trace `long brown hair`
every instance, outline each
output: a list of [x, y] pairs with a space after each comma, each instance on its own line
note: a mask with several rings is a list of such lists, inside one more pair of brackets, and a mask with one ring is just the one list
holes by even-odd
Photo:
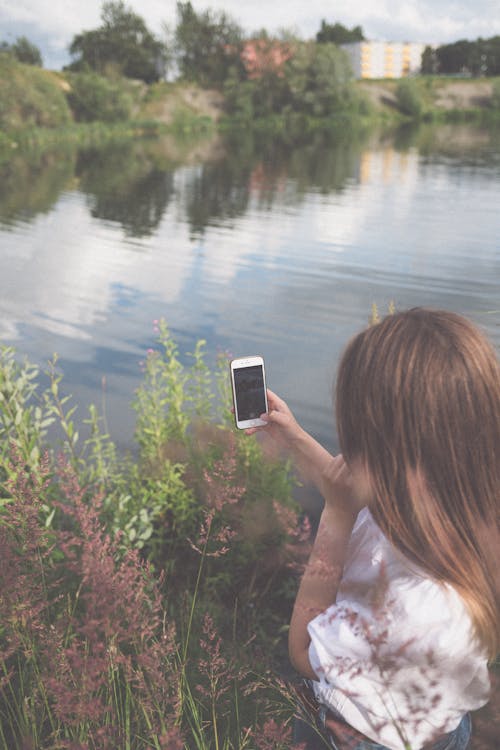
[[341, 449], [346, 461], [361, 461], [369, 479], [371, 496], [370, 509], [378, 525], [396, 548], [436, 580], [450, 584], [459, 592], [468, 608], [478, 636], [492, 659], [498, 653], [500, 642], [499, 591], [500, 550], [498, 524], [498, 506], [500, 488], [500, 366], [494, 349], [484, 334], [464, 317], [447, 311], [416, 308], [390, 315], [357, 335], [347, 346], [339, 367], [336, 391], [336, 418]]

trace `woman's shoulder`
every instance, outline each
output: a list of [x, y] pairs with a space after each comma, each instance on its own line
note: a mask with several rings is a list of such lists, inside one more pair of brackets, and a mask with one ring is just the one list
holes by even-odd
[[475, 639], [473, 624], [465, 603], [457, 591], [450, 585], [433, 579], [424, 571], [406, 558], [389, 542], [375, 522], [369, 510], [365, 508], [359, 515], [354, 529], [343, 578], [340, 586], [337, 604], [344, 607], [353, 606], [363, 612], [363, 617], [376, 622], [383, 622], [393, 641], [408, 642], [418, 639], [421, 648], [425, 648], [425, 643], [432, 643], [434, 650], [457, 654], [464, 648], [470, 649]]

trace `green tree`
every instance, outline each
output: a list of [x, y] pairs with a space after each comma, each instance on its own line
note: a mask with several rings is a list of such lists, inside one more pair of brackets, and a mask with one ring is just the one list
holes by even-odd
[[365, 39], [363, 32], [362, 27], [358, 25], [350, 29], [337, 22], [333, 25], [328, 23], [323, 19], [321, 22], [321, 27], [319, 31], [316, 35], [316, 42], [321, 44], [326, 43], [333, 43], [338, 45], [361, 41]]
[[43, 66], [42, 56], [39, 48], [24, 36], [22, 36], [17, 38], [14, 44], [10, 45], [4, 41], [0, 47], [0, 50], [11, 54], [20, 62], [26, 64], [41, 67]]
[[228, 76], [231, 68], [242, 68], [240, 57], [242, 46], [242, 29], [225, 12], [216, 12], [209, 9], [199, 13], [195, 11], [190, 1], [185, 2], [177, 2], [178, 21], [175, 32], [175, 42], [177, 61], [182, 78], [196, 82], [203, 86], [221, 86]]
[[487, 39], [478, 38], [476, 41], [460, 40], [451, 44], [441, 46], [436, 49], [436, 55], [439, 74], [462, 74], [474, 76], [489, 76], [500, 75], [500, 35]]
[[426, 46], [422, 54], [421, 67], [421, 73], [424, 75], [431, 75], [437, 73], [439, 69], [439, 64], [437, 58], [435, 49], [430, 46]]
[[75, 36], [70, 46], [70, 54], [77, 58], [68, 68], [74, 70], [91, 69], [103, 74], [113, 68], [126, 77], [142, 80], [149, 83], [159, 80], [164, 75], [167, 58], [166, 45], [155, 37], [148, 29], [143, 18], [135, 13], [121, 0], [110, 0], [103, 4], [101, 16], [102, 24], [98, 29], [83, 32]]
[[353, 76], [349, 60], [345, 52], [332, 43], [316, 44], [312, 42], [298, 42], [294, 54], [287, 64], [285, 74], [290, 94], [290, 106], [295, 111], [301, 111], [313, 117], [327, 117], [331, 115], [337, 110], [345, 108], [351, 95], [350, 83]]
[[466, 74], [470, 72], [468, 68], [469, 56], [469, 52], [471, 43], [467, 40], [459, 40], [453, 43], [441, 46], [436, 49], [436, 56], [438, 63], [438, 72], [442, 74]]
[[490, 76], [496, 76], [500, 75], [500, 37], [498, 35], [489, 39], [485, 40], [480, 39], [482, 56], [483, 74]]
[[334, 44], [296, 41], [290, 42], [292, 53], [281, 69], [267, 71], [256, 79], [239, 81], [236, 76], [231, 76], [227, 79], [225, 88], [226, 102], [230, 112], [245, 119], [262, 118], [278, 114], [294, 120], [299, 115], [314, 118], [327, 118], [339, 111], [347, 111], [354, 103], [354, 88], [350, 85], [353, 75], [348, 56]]

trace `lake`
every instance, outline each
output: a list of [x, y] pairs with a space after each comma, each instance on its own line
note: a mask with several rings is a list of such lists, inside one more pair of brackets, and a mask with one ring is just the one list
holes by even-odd
[[239, 133], [198, 144], [175, 144], [169, 139], [128, 143], [93, 151], [53, 153], [27, 162], [19, 155], [2, 172], [0, 191], [0, 341], [15, 345], [19, 353], [42, 365], [58, 351], [66, 392], [74, 395], [83, 418], [88, 403], [100, 405], [104, 394], [111, 435], [123, 447], [131, 444], [135, 416], [129, 405], [141, 377], [140, 363], [154, 342], [153, 320], [165, 317], [184, 356], [202, 336], [207, 342], [207, 360], [212, 363], [221, 349], [237, 355], [262, 354], [266, 360], [269, 385], [287, 401], [305, 427], [330, 448], [336, 449], [330, 392], [338, 358], [348, 338], [366, 324], [374, 302], [383, 314], [392, 301], [398, 309], [425, 304], [464, 313], [485, 328], [500, 347], [500, 134], [463, 125], [428, 126], [387, 135], [317, 136], [299, 145]]

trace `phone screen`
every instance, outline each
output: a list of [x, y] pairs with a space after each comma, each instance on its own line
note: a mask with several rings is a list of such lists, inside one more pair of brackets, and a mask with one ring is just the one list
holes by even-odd
[[240, 368], [235, 368], [233, 372], [234, 378], [236, 399], [237, 417], [238, 421], [244, 421], [259, 418], [261, 414], [266, 413], [266, 406], [263, 369], [261, 365]]

